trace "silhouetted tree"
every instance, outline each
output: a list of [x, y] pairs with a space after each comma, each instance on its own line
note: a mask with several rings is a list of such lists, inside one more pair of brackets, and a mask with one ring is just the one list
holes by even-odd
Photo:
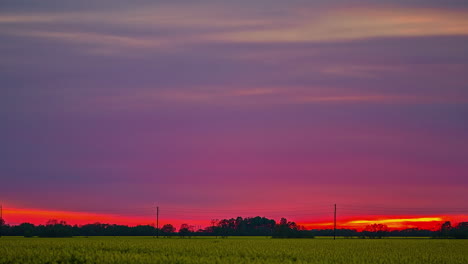
[[401, 237], [430, 237], [434, 235], [434, 232], [429, 230], [422, 229], [416, 228], [406, 228], [408, 229], [396, 230], [391, 231], [387, 234], [390, 236]]
[[274, 232], [272, 236], [274, 238], [312, 238], [314, 237], [312, 232], [308, 231], [306, 231], [304, 227], [299, 226], [294, 222], [290, 222], [285, 218], [281, 218], [280, 223], [275, 226]]
[[385, 236], [386, 236], [389, 231], [388, 226], [387, 226], [383, 224], [373, 224], [371, 225], [367, 225], [366, 227], [362, 232], [362, 233], [364, 237], [373, 238], [379, 238], [379, 239]]
[[150, 234], [155, 234], [155, 229], [153, 226], [149, 225], [137, 225], [139, 226], [132, 227], [131, 230], [133, 235], [136, 236], [144, 236]]
[[0, 237], [5, 234], [3, 232], [3, 230], [4, 232], [3, 227], [5, 224], [5, 222], [3, 218], [0, 218]]
[[37, 235], [35, 231], [35, 227], [33, 224], [27, 223], [23, 223], [19, 225], [14, 228], [18, 230], [15, 230], [18, 234], [19, 235], [26, 237], [32, 237], [36, 235]]
[[[225, 237], [232, 235], [241, 236], [271, 236], [275, 238], [301, 238], [319, 236], [333, 236], [333, 229], [308, 230], [298, 225], [283, 218], [277, 223], [272, 219], [257, 216], [244, 218], [240, 217], [228, 219], [224, 219], [214, 222], [211, 226], [195, 231], [193, 226], [186, 224], [181, 225], [179, 232], [180, 237], [185, 237], [194, 235], [201, 236], [209, 236], [216, 234]], [[76, 225], [72, 226], [63, 221], [55, 220], [50, 220], [44, 225], [35, 225], [28, 223], [11, 226], [3, 224], [2, 235], [7, 236], [24, 236], [59, 237], [84, 236], [154, 236], [155, 232], [154, 226], [144, 225], [131, 227], [123, 225], [116, 225], [97, 223], [89, 224], [80, 226]], [[368, 225], [362, 232], [351, 229], [337, 229], [337, 235], [350, 237], [357, 236], [375, 238], [380, 238], [386, 236], [420, 236], [444, 238], [468, 238], [468, 222], [461, 222], [457, 226], [453, 227], [450, 222], [445, 222], [440, 226], [439, 230], [435, 231], [413, 228], [389, 231], [387, 226], [379, 224]], [[174, 226], [167, 224], [162, 227], [161, 231], [163, 235], [176, 235]]]
[[72, 229], [73, 228], [64, 221], [60, 221], [53, 219], [52, 219], [47, 222], [45, 226], [40, 226], [39, 231], [39, 236], [44, 237], [71, 237], [73, 234]]
[[194, 227], [184, 223], [185, 224], [182, 224], [179, 230], [179, 236], [183, 238], [184, 237], [189, 236], [187, 237], [191, 237], [191, 236], [194, 231]]
[[[228, 219], [217, 220], [212, 222], [212, 227], [209, 229], [213, 235], [220, 235], [223, 237], [227, 237], [232, 235], [243, 236], [255, 236], [259, 235], [264, 236], [268, 236], [272, 235], [275, 225], [275, 221], [271, 219], [266, 218], [257, 216], [258, 217], [250, 217], [244, 218], [240, 217]], [[216, 226], [213, 225], [216, 224]]]
[[468, 237], [468, 222], [460, 222], [456, 227], [451, 229], [450, 232], [450, 236], [454, 238], [461, 239], [467, 239]]
[[107, 224], [102, 224], [98, 222], [95, 222], [97, 223], [83, 225], [81, 228], [82, 233], [86, 236], [94, 236], [105, 235], [106, 231], [105, 233], [106, 229], [110, 226]]
[[450, 237], [450, 233], [452, 229], [452, 226], [450, 221], [447, 221], [443, 223], [440, 228], [440, 237], [445, 238], [446, 238]]
[[174, 233], [175, 233], [176, 229], [175, 228], [172, 224], [165, 224], [161, 229], [162, 235], [164, 236], [168, 236]]

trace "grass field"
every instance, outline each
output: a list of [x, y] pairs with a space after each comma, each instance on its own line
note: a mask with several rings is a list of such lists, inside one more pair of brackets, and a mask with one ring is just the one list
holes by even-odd
[[371, 264], [388, 263], [457, 263], [464, 264], [468, 263], [468, 240], [405, 239], [383, 239], [379, 240], [341, 239], [334, 241], [330, 239], [281, 239], [259, 238], [230, 238], [226, 239], [202, 238], [181, 239], [177, 238], [165, 239], [155, 239], [151, 237], [115, 237], [63, 238], [37, 238], [4, 237], [0, 239], [0, 263], [331, 263], [338, 264], [367, 263]]

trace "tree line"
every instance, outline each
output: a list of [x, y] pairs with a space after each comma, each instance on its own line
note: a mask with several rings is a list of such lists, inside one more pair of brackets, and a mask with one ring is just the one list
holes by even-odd
[[173, 237], [189, 238], [193, 236], [214, 236], [224, 238], [231, 236], [266, 236], [276, 238], [312, 238], [316, 236], [330, 236], [370, 238], [399, 237], [423, 237], [446, 238], [468, 238], [468, 222], [464, 222], [460, 223], [456, 226], [452, 226], [450, 222], [443, 223], [438, 231], [414, 228], [398, 230], [390, 230], [386, 225], [380, 224], [374, 224], [366, 226], [363, 230], [347, 229], [318, 229], [308, 230], [304, 227], [299, 225], [284, 218], [277, 222], [275, 220], [257, 216], [244, 218], [240, 217], [227, 219], [217, 220], [213, 219], [210, 226], [203, 228], [196, 229], [194, 225], [182, 224], [178, 230], [171, 224], [167, 224], [158, 229], [151, 225], [145, 225], [131, 226], [111, 224], [96, 223], [83, 225], [70, 225], [63, 221], [55, 220], [49, 220], [45, 225], [36, 225], [29, 223], [24, 223], [17, 225], [6, 225], [2, 218], [0, 221], [0, 235], [8, 236], [41, 237], [61, 237], [84, 236], [150, 236]]

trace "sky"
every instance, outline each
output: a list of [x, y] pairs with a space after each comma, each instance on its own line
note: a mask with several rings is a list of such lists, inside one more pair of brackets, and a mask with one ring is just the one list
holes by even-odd
[[71, 223], [106, 222], [136, 224], [154, 223], [156, 205], [160, 207], [162, 223], [209, 225], [211, 219], [258, 215], [278, 219], [283, 216], [312, 228], [328, 225], [333, 218], [333, 205], [337, 204], [338, 220], [342, 227], [379, 221], [393, 226], [468, 220], [468, 2], [463, 0], [357, 1], [322, 0], [176, 1], [123, 0], [43, 1], [0, 0], [0, 198], [6, 222], [12, 224], [24, 222], [44, 223], [51, 218], [64, 219]]

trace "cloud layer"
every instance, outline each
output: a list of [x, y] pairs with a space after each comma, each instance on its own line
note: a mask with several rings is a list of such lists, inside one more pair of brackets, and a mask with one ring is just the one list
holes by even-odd
[[[317, 214], [301, 216], [300, 210], [312, 205], [352, 202], [369, 208], [374, 204], [381, 204], [381, 208], [403, 207], [400, 212], [388, 209], [395, 215], [412, 214], [403, 208], [420, 208], [417, 216], [461, 214], [455, 208], [466, 207], [468, 130], [465, 120], [468, 113], [468, 49], [468, 5], [460, 1], [392, 1], [385, 4], [361, 1], [242, 1], [234, 3], [203, 1], [196, 4], [183, 1], [102, 1], [65, 2], [48, 0], [38, 4], [26, 4], [20, 1], [6, 1], [0, 12], [0, 118], [4, 121], [0, 133], [0, 176], [6, 190], [1, 198], [12, 207], [38, 208], [62, 211], [103, 210], [114, 203], [151, 205], [155, 202], [181, 208], [207, 208], [204, 214], [195, 217], [191, 211], [173, 212], [171, 219], [189, 217], [204, 219], [218, 213], [226, 218], [219, 208], [231, 207], [248, 214], [259, 208], [271, 211], [271, 204], [281, 204], [286, 211], [293, 204], [302, 209], [290, 212], [290, 217], [298, 216], [302, 222], [327, 215], [328, 209], [318, 209]], [[364, 209], [354, 214], [366, 214]]]

